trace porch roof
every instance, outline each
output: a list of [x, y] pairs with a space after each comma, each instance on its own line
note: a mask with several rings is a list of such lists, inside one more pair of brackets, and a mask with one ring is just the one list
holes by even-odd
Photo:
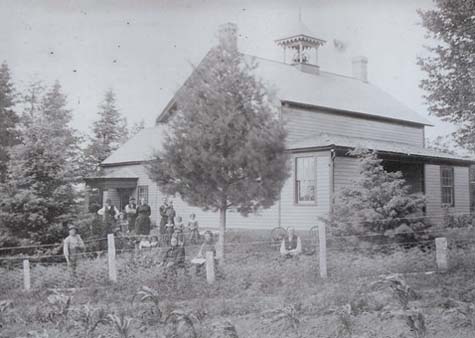
[[138, 177], [133, 171], [128, 168], [124, 167], [119, 167], [115, 168], [109, 168], [107, 175], [103, 175], [87, 177], [85, 178], [86, 184], [92, 187], [100, 188], [104, 189], [115, 188], [133, 188], [137, 186]]
[[327, 133], [318, 133], [289, 144], [288, 149], [292, 151], [307, 150], [330, 147], [341, 147], [350, 149], [359, 147], [382, 152], [408, 156], [422, 157], [447, 161], [455, 161], [460, 162], [475, 163], [475, 158], [466, 157], [445, 153], [439, 151], [400, 142], [393, 142], [367, 138], [354, 137], [343, 135]]

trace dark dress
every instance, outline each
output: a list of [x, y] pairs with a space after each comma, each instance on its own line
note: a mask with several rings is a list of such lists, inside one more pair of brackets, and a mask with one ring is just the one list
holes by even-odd
[[163, 205], [161, 206], [160, 206], [159, 210], [161, 218], [160, 223], [160, 228], [159, 230], [162, 235], [166, 233], [166, 225], [168, 222], [168, 215], [167, 213], [168, 207], [167, 205]]
[[135, 230], [137, 235], [148, 235], [150, 234], [151, 226], [151, 219], [150, 221], [151, 210], [150, 206], [146, 204], [142, 204], [144, 205], [140, 205], [137, 209], [137, 213], [138, 215], [135, 221]]
[[128, 230], [136, 229], [135, 228], [135, 223], [137, 216], [137, 205], [134, 203], [129, 203], [125, 208], [126, 213], [127, 217]]

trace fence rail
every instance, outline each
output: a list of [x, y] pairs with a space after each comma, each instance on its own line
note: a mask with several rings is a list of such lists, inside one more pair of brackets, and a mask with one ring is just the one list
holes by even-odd
[[[436, 229], [432, 231], [424, 231], [433, 238], [417, 241], [395, 241], [387, 243], [370, 242], [375, 236], [371, 235], [331, 236], [322, 222], [315, 237], [303, 237], [306, 248], [310, 250], [315, 258], [308, 259], [316, 269], [317, 275], [314, 280], [337, 277], [345, 273], [345, 268], [357, 264], [364, 275], [391, 273], [410, 273], [445, 272], [455, 267], [475, 267], [475, 231], [472, 227], [461, 229], [465, 235], [458, 239], [456, 231]], [[112, 233], [106, 238], [97, 238], [84, 242], [92, 248], [99, 243], [107, 243], [107, 247], [78, 254], [83, 260], [75, 272], [65, 263], [63, 255], [36, 255], [0, 256], [0, 272], [2, 276], [0, 283], [0, 290], [21, 289], [28, 290], [46, 287], [85, 286], [104, 286], [123, 282], [125, 278], [146, 278], [153, 281], [154, 275], [154, 267], [160, 265], [159, 251], [139, 250], [135, 247], [120, 247], [120, 241], [137, 241], [141, 236], [126, 236], [116, 237]], [[246, 255], [253, 255], [257, 260], [269, 254], [270, 249], [276, 257], [280, 243], [272, 242], [268, 240], [240, 241], [233, 242], [231, 237], [225, 248], [227, 255], [233, 262], [246, 264]], [[398, 271], [393, 271], [394, 265], [387, 261], [387, 256], [374, 257], [372, 265], [365, 266], [364, 260], [344, 263], [345, 253], [355, 249], [361, 259], [366, 258], [383, 249], [394, 253], [399, 261], [407, 261], [407, 267]], [[215, 259], [207, 254], [204, 269], [207, 283], [213, 284], [216, 279]], [[1, 248], [7, 250], [61, 247], [61, 243], [48, 245]], [[194, 257], [192, 253], [198, 251], [199, 245], [191, 245], [187, 247], [187, 261]], [[419, 248], [413, 251], [405, 251], [404, 246]], [[360, 243], [371, 243], [368, 247]], [[355, 239], [361, 242], [347, 242]], [[467, 237], [469, 232], [474, 238]], [[41, 274], [43, 281], [38, 278]], [[166, 248], [157, 248], [162, 251]]]

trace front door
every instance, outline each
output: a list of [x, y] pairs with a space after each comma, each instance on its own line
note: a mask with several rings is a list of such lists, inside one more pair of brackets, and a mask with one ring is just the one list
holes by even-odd
[[118, 206], [120, 211], [123, 211], [126, 205], [128, 204], [129, 200], [129, 199], [132, 195], [133, 189], [129, 188], [121, 188], [117, 189], [119, 196], [119, 206]]

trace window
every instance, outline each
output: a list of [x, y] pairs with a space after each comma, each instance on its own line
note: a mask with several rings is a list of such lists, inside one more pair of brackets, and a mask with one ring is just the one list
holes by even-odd
[[314, 204], [316, 201], [316, 181], [315, 158], [313, 157], [296, 157], [295, 179], [296, 203], [301, 204]]
[[446, 206], [454, 206], [454, 167], [441, 167], [441, 188], [442, 204]]
[[140, 202], [142, 198], [146, 201], [144, 202], [148, 204], [148, 186], [138, 186], [137, 189], [137, 198], [138, 202]]

